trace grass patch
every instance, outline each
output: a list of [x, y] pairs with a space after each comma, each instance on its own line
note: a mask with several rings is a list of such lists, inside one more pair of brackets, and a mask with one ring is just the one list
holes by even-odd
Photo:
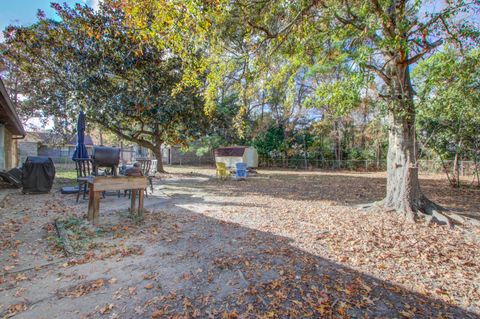
[[147, 212], [144, 208], [143, 214], [135, 213], [133, 213], [129, 211], [118, 211], [117, 213], [124, 218], [125, 218], [132, 221], [135, 225], [137, 225], [141, 224], [144, 220], [144, 214]]
[[76, 171], [75, 169], [57, 168], [56, 169], [56, 178], [69, 179], [71, 179], [76, 181], [77, 175]]
[[[75, 216], [68, 216], [66, 219], [57, 221], [61, 226], [64, 230], [70, 244], [74, 250], [74, 251], [78, 253], [87, 250], [94, 249], [97, 245], [94, 241], [95, 238], [103, 235], [104, 231], [99, 228], [93, 227], [86, 221]], [[51, 236], [50, 240], [52, 240], [57, 249], [63, 249], [63, 241], [55, 235], [56, 236]]]
[[55, 182], [57, 184], [63, 185], [64, 184], [68, 184], [72, 185], [73, 184], [77, 184], [77, 174], [75, 169], [74, 168], [70, 168], [56, 167]]

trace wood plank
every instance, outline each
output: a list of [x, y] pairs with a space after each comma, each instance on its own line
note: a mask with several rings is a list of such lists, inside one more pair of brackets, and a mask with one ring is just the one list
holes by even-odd
[[96, 224], [98, 223], [99, 219], [99, 212], [100, 202], [101, 192], [97, 191], [94, 192], [94, 205], [93, 210], [94, 214], [93, 223]]
[[87, 217], [89, 221], [93, 221], [94, 217], [94, 198], [93, 185], [92, 187], [89, 183], [89, 197], [88, 208], [88, 212]]
[[138, 189], [147, 187], [147, 177], [143, 176], [116, 176], [118, 177], [110, 176], [96, 176], [89, 179], [89, 185], [93, 185], [93, 191], [110, 191], [132, 189]]
[[131, 203], [130, 212], [131, 214], [135, 214], [137, 212], [136, 207], [136, 199], [137, 191], [136, 189], [132, 189], [131, 192]]
[[139, 196], [138, 211], [138, 215], [143, 218], [144, 208], [144, 200], [145, 190], [141, 189], [139, 191]]
[[[88, 216], [88, 220], [95, 224], [99, 221], [100, 196], [103, 191], [127, 190], [131, 190], [131, 213], [143, 214], [144, 191], [147, 187], [147, 177], [143, 176], [95, 176], [88, 179], [89, 195]], [[139, 191], [139, 197], [138, 210], [136, 201], [137, 193]]]

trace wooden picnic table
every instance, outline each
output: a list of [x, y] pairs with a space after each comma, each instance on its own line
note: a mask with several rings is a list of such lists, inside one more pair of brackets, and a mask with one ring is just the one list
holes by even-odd
[[[99, 208], [101, 193], [105, 191], [131, 190], [131, 203], [130, 212], [142, 215], [144, 208], [144, 190], [147, 186], [147, 177], [143, 176], [93, 176], [88, 178], [89, 195], [88, 212], [88, 220], [96, 224], [99, 218]], [[137, 190], [139, 194], [138, 199], [138, 208], [136, 203]]]

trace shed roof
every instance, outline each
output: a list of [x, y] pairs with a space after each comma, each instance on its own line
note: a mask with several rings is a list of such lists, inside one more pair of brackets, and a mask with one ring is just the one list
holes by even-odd
[[247, 146], [235, 146], [231, 147], [225, 147], [219, 148], [215, 150], [215, 156], [218, 157], [240, 157], [244, 155], [245, 149], [249, 147]]

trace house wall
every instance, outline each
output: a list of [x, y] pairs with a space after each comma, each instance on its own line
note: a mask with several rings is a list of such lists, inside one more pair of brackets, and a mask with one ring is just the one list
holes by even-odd
[[[30, 141], [20, 140], [19, 143], [20, 161], [22, 162], [29, 156], [44, 156], [51, 157], [54, 163], [70, 164], [74, 162], [71, 159], [74, 153], [76, 146], [71, 144], [63, 145], [50, 145], [44, 144], [36, 140]], [[127, 146], [123, 147], [119, 157], [122, 164], [134, 162], [137, 158], [150, 158], [151, 156], [149, 150], [134, 144], [133, 146]], [[93, 154], [93, 145], [86, 145], [87, 151], [89, 155]]]
[[19, 162], [18, 144], [17, 140], [12, 138], [11, 132], [6, 129], [4, 125], [0, 124], [0, 169], [5, 169], [7, 170], [12, 168], [18, 166]]
[[20, 140], [18, 143], [19, 154], [20, 158], [20, 162], [24, 162], [25, 159], [29, 156], [38, 156], [38, 143], [36, 142], [28, 142]]
[[[50, 157], [56, 163], [69, 163], [73, 156], [76, 147], [72, 145], [60, 146], [56, 146], [40, 145], [37, 149], [38, 156], [43, 156]], [[93, 148], [91, 145], [87, 145], [86, 147], [89, 155], [93, 155]]]
[[5, 131], [5, 143], [6, 155], [5, 160], [6, 168], [9, 169], [13, 168], [18, 166], [19, 162], [18, 140], [12, 138], [12, 135], [10, 131], [6, 130]]

